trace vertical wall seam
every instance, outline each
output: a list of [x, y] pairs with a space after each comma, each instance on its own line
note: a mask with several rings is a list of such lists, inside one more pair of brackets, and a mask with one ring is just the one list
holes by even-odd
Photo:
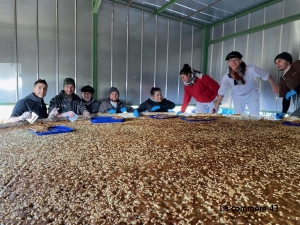
[[114, 25], [114, 2], [112, 2], [111, 21], [111, 60], [110, 64], [111, 70], [111, 88], [113, 85], [113, 46], [114, 48], [113, 43], [113, 37], [114, 31], [113, 33]]
[[37, 79], [39, 79], [39, 31], [38, 27], [39, 23], [38, 16], [38, 0], [36, 0], [36, 49], [37, 47], [36, 52], [36, 61]]
[[[75, 36], [75, 44], [74, 42], [75, 54], [74, 63], [75, 65], [74, 64], [75, 69], [74, 67], [75, 72], [74, 70], [75, 74], [74, 73], [75, 77], [75, 84], [77, 84], [77, 0], [74, 0], [74, 12], [75, 10], [74, 14], [75, 18], [74, 19], [75, 25], [74, 23], [75, 29], [74, 28]], [[76, 94], [76, 90], [75, 88], [75, 92]]]
[[142, 77], [143, 73], [143, 41], [144, 25], [144, 11], [142, 11], [141, 29], [141, 58], [140, 73], [140, 97], [139, 104], [141, 104], [142, 100], [142, 85], [143, 75]]
[[166, 75], [165, 90], [165, 98], [167, 98], [167, 93], [168, 87], [167, 82], [168, 84], [168, 76], [169, 60], [169, 41], [170, 35], [169, 37], [170, 27], [170, 21], [168, 18], [167, 31], [167, 47], [166, 62]]
[[194, 27], [192, 24], [192, 33], [191, 48], [191, 68], [193, 68], [193, 54], [194, 40]]
[[59, 45], [58, 40], [59, 42], [58, 29], [58, 0], [56, 0], [56, 93], [60, 92], [59, 91], [59, 55], [58, 53], [59, 49]]
[[125, 81], [126, 79], [125, 86], [125, 90], [126, 102], [128, 98], [128, 69], [129, 65], [128, 67], [129, 61], [129, 52], [128, 54], [129, 48], [129, 6], [127, 6], [127, 13], [126, 30], [126, 73], [125, 71], [126, 75]]
[[[180, 22], [180, 36], [179, 51], [179, 66], [178, 64], [179, 68], [178, 70], [179, 72], [181, 67], [181, 63], [182, 45], [181, 47], [182, 43], [182, 22]], [[180, 84], [180, 76], [178, 76], [177, 92], [177, 102], [179, 102], [179, 98]]]
[[155, 47], [154, 52], [155, 50], [154, 55], [155, 53], [154, 60], [154, 80], [153, 84], [155, 88], [156, 85], [156, 80], [157, 64], [157, 40], [158, 24], [158, 17], [159, 16], [155, 15]]
[[14, 2], [14, 17], [15, 33], [15, 60], [16, 76], [16, 103], [19, 99], [19, 83], [18, 79], [19, 75], [19, 71], [18, 54], [18, 48], [17, 33], [18, 35], [17, 28], [17, 4], [16, 0]]

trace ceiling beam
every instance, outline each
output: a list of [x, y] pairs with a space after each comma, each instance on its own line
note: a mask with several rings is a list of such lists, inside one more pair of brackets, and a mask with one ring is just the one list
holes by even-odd
[[192, 16], [193, 15], [198, 13], [206, 9], [207, 8], [208, 8], [217, 3], [223, 0], [218, 0], [214, 2], [210, 4], [209, 4], [206, 6], [188, 15], [182, 18], [182, 21]]
[[176, 3], [175, 2], [179, 1], [177, 0], [170, 0], [168, 3], [159, 8], [156, 12], [157, 16], [159, 14], [167, 8], [172, 5]]
[[93, 10], [93, 14], [98, 14], [98, 13], [102, 0], [95, 0]]
[[264, 3], [248, 10], [244, 11], [240, 13], [229, 17], [223, 20], [210, 25], [208, 25], [209, 30], [211, 28], [227, 22], [233, 20], [233, 19], [241, 17], [248, 14], [256, 11], [269, 6], [277, 3], [283, 1], [281, 0], [271, 0], [269, 1]]

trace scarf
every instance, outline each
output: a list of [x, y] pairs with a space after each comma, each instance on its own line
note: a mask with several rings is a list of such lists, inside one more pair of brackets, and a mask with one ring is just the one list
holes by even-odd
[[230, 66], [227, 70], [227, 74], [229, 78], [234, 79], [234, 85], [242, 85], [240, 84], [244, 85], [245, 83], [244, 79], [243, 78], [244, 74], [245, 75], [246, 68], [246, 64], [243, 62], [240, 64], [239, 73], [236, 72], [231, 69], [231, 68]]
[[202, 76], [202, 73], [199, 71], [192, 69], [192, 72], [190, 77], [188, 81], [189, 82], [184, 82], [184, 85], [187, 86], [193, 86], [195, 83], [196, 78], [199, 76], [200, 80]]

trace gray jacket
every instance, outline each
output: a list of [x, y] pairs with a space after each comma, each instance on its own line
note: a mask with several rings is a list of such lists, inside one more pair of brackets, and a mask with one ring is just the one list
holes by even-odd
[[104, 99], [99, 108], [99, 112], [104, 113], [108, 113], [109, 110], [112, 109], [116, 110], [116, 113], [121, 113], [121, 108], [125, 107], [126, 109], [127, 107], [127, 112], [133, 112], [133, 108], [128, 105], [122, 101], [120, 100], [118, 100], [116, 109], [110, 102], [110, 100], [111, 99], [107, 98], [105, 99]]

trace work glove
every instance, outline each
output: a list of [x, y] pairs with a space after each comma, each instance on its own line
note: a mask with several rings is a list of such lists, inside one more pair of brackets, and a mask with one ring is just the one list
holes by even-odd
[[61, 114], [63, 115], [62, 116], [66, 118], [72, 118], [76, 115], [75, 114], [73, 111], [69, 111]]
[[111, 109], [107, 112], [110, 114], [116, 114], [116, 110], [112, 109]]
[[31, 112], [27, 112], [29, 111], [25, 112], [20, 116], [20, 120], [23, 120], [30, 119], [32, 115], [31, 116]]
[[288, 92], [287, 93], [285, 97], [288, 101], [290, 97], [298, 93], [294, 90], [292, 90]]
[[155, 111], [161, 108], [159, 107], [161, 106], [153, 106], [151, 109], [151, 111]]
[[127, 108], [125, 107], [123, 107], [120, 109], [122, 113], [127, 112]]
[[282, 119], [285, 115], [285, 113], [276, 113], [275, 116], [276, 119]]
[[58, 115], [59, 111], [58, 113], [59, 108], [55, 108], [57, 107], [53, 108], [51, 112], [50, 112], [48, 117], [51, 118], [53, 118]]
[[90, 119], [91, 117], [91, 115], [88, 110], [85, 110], [83, 113], [83, 117], [86, 119]]
[[135, 109], [133, 113], [135, 117], [139, 117], [139, 112], [136, 110]]
[[179, 110], [176, 114], [176, 116], [178, 116], [183, 113], [180, 111]]
[[170, 109], [168, 109], [168, 112], [174, 112], [174, 110]]

